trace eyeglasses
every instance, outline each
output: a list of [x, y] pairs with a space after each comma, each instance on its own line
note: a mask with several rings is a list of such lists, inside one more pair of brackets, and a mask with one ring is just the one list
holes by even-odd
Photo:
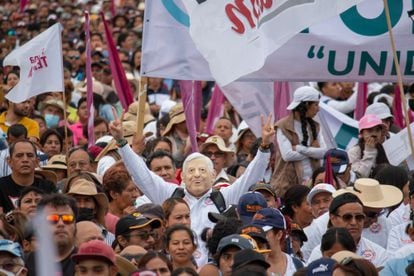
[[371, 218], [377, 218], [382, 215], [385, 214], [386, 211], [384, 210], [379, 211], [381, 212], [364, 212], [366, 216], [366, 217]]
[[75, 219], [74, 216], [75, 215], [65, 214], [51, 214], [53, 215], [48, 215], [46, 218], [46, 220], [54, 224], [57, 224], [60, 218], [63, 222], [65, 224], [69, 224], [73, 223]]
[[144, 232], [132, 233], [127, 236], [131, 237], [135, 237], [134, 236], [138, 237], [143, 240], [148, 240], [148, 239], [150, 236], [154, 238], [155, 239], [159, 238], [158, 237], [157, 233], [153, 231], [149, 232]]
[[75, 59], [77, 60], [81, 57], [79, 56], [68, 56], [68, 59], [72, 59], [70, 60]]
[[336, 216], [341, 218], [344, 222], [348, 223], [352, 221], [352, 219], [354, 219], [358, 222], [361, 222], [365, 220], [365, 215], [363, 214], [353, 214], [347, 213], [343, 215], [336, 215]]
[[205, 155], [210, 158], [214, 155], [216, 157], [223, 157], [225, 153], [224, 152], [220, 152], [220, 151], [215, 152], [207, 151], [209, 152], [204, 152], [204, 156]]

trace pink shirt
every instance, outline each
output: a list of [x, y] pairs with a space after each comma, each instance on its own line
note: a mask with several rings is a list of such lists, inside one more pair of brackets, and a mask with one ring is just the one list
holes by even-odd
[[74, 145], [78, 145], [80, 139], [84, 138], [83, 133], [83, 126], [79, 121], [75, 123], [71, 125], [70, 124], [70, 128], [73, 133], [73, 139]]
[[105, 223], [106, 229], [115, 235], [115, 231], [116, 225], [119, 219], [120, 218], [108, 212], [105, 216]]

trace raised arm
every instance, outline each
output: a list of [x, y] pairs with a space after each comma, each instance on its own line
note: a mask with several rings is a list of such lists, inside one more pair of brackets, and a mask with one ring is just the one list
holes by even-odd
[[119, 152], [126, 167], [131, 176], [138, 187], [153, 203], [160, 204], [166, 199], [171, 196], [174, 191], [176, 186], [167, 183], [161, 178], [148, 169], [143, 159], [134, 152], [123, 137], [122, 125], [121, 121], [114, 112], [115, 119], [109, 126], [112, 135], [117, 142], [119, 148], [118, 152]]

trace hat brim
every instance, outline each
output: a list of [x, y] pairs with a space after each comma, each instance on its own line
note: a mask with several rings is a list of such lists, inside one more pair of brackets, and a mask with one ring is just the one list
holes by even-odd
[[301, 102], [292, 101], [294, 102], [292, 102], [288, 105], [286, 109], [288, 110], [292, 110], [296, 108], [300, 103]]
[[158, 218], [151, 218], [153, 219], [149, 219], [148, 222], [147, 222], [143, 224], [132, 226], [129, 227], [129, 231], [130, 230], [140, 229], [149, 225], [153, 228], [157, 228], [161, 227], [162, 223], [162, 221]]
[[184, 111], [180, 113], [176, 115], [177, 116], [172, 117], [167, 125], [163, 134], [163, 136], [167, 136], [170, 132], [171, 131], [173, 126], [180, 123], [184, 122], [186, 120]]
[[119, 255], [116, 255], [115, 258], [116, 265], [118, 269], [118, 273], [121, 275], [132, 275], [130, 274], [137, 270], [136, 266], [135, 266], [129, 261], [125, 258]]
[[106, 257], [101, 255], [91, 254], [76, 254], [71, 256], [72, 260], [76, 263], [78, 263], [84, 260], [88, 260], [92, 259], [97, 260], [101, 260], [113, 265], [117, 265], [112, 260]]
[[113, 150], [116, 150], [117, 148], [115, 139], [112, 139], [98, 155], [95, 159], [95, 162], [97, 162], [108, 153]]
[[307, 202], [310, 204], [311, 204], [313, 197], [317, 195], [317, 194], [324, 193], [328, 193], [332, 195], [334, 194], [332, 192], [325, 189], [316, 189], [312, 191], [308, 194], [307, 198]]
[[46, 170], [50, 169], [54, 169], [67, 170], [67, 166], [66, 166], [62, 164], [51, 164], [49, 165], [45, 165], [41, 167], [42, 169]]
[[386, 208], [394, 206], [398, 204], [403, 200], [402, 196], [402, 192], [396, 187], [389, 185], [380, 184], [380, 188], [384, 197], [380, 199], [373, 201], [368, 201], [362, 197], [361, 196], [359, 192], [354, 191], [352, 187], [348, 187], [344, 189], [340, 189], [345, 191], [339, 192], [340, 190], [336, 191], [339, 193], [334, 193], [336, 197], [337, 196], [343, 193], [348, 192], [352, 193], [358, 197], [361, 201], [363, 203], [364, 207], [375, 208]]
[[214, 223], [218, 223], [216, 222], [226, 220], [226, 217], [223, 215], [222, 214], [213, 212], [209, 212], [208, 215], [209, 220]]
[[220, 151], [225, 153], [226, 157], [226, 161], [225, 162], [224, 167], [228, 167], [232, 165], [234, 161], [234, 151], [228, 148], [223, 148], [220, 144], [211, 142], [207, 142], [209, 143], [202, 143], [204, 144], [200, 145], [199, 152], [203, 152], [209, 145], [215, 145]]
[[35, 175], [37, 175], [46, 180], [53, 182], [56, 186], [58, 179], [57, 175], [53, 171], [40, 169], [36, 169], [35, 171]]
[[273, 196], [276, 197], [276, 193], [270, 189], [266, 187], [258, 187], [252, 190], [255, 191], [265, 191], [269, 193]]

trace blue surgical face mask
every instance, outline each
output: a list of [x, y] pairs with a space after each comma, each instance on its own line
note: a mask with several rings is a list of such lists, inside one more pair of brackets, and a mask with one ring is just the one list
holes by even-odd
[[57, 127], [59, 122], [60, 118], [58, 115], [50, 114], [45, 114], [45, 119], [47, 127], [48, 128], [52, 128]]

